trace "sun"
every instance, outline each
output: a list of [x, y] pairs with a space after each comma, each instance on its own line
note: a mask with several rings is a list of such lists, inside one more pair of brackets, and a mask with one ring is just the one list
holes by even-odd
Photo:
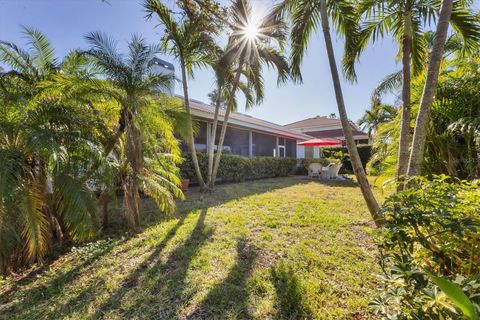
[[245, 37], [249, 40], [254, 40], [257, 38], [258, 38], [260, 32], [259, 31], [258, 25], [252, 21], [251, 21], [245, 26], [244, 31], [244, 33]]

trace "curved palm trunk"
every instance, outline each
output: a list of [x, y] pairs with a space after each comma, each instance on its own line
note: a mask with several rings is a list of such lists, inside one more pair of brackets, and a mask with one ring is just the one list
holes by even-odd
[[192, 160], [199, 185], [201, 190], [204, 190], [206, 187], [205, 183], [203, 179], [199, 165], [195, 147], [195, 143], [193, 130], [191, 113], [190, 108], [188, 90], [188, 85], [187, 80], [185, 63], [182, 58], [181, 63], [182, 80], [184, 95], [184, 102], [185, 108], [189, 117], [190, 134], [189, 137], [189, 144], [191, 155]]
[[401, 120], [401, 126], [399, 143], [397, 173], [397, 180], [399, 183], [397, 187], [397, 192], [404, 188], [402, 183], [401, 183], [406, 175], [408, 166], [410, 125], [411, 115], [411, 96], [410, 92], [411, 88], [411, 47], [412, 35], [411, 16], [411, 12], [406, 12], [404, 15], [404, 32], [402, 42], [402, 100], [403, 102]]
[[207, 185], [211, 185], [212, 177], [213, 173], [214, 153], [214, 149], [216, 137], [216, 133], [218, 124], [218, 118], [221, 101], [221, 91], [222, 87], [219, 82], [217, 89], [217, 97], [216, 101], [214, 117], [210, 136], [210, 143], [208, 153], [208, 170]]
[[423, 159], [427, 132], [428, 127], [430, 120], [431, 107], [433, 102], [434, 97], [439, 74], [440, 64], [442, 60], [444, 51], [452, 8], [452, 0], [442, 0], [435, 38], [432, 50], [422, 97], [419, 110], [416, 121], [407, 174], [408, 177], [417, 176], [421, 174], [421, 167]]
[[345, 107], [338, 71], [336, 64], [329, 27], [327, 9], [325, 0], [321, 0], [320, 3], [321, 7], [320, 7], [322, 23], [322, 28], [324, 36], [326, 47], [335, 93], [339, 113], [345, 138], [353, 169], [361, 189], [364, 199], [376, 225], [380, 226], [384, 224], [384, 220], [379, 211], [379, 207], [367, 179], [366, 174], [362, 165], [355, 142], [353, 138], [352, 131]]
[[229, 116], [231, 111], [233, 100], [239, 83], [243, 65], [243, 59], [240, 59], [238, 69], [236, 74], [234, 80], [227, 104], [226, 112], [225, 112], [221, 130], [219, 138], [219, 141], [213, 169], [212, 176], [210, 183], [210, 188], [214, 189], [215, 185], [215, 181], [220, 163], [222, 153], [223, 145], [228, 123]]

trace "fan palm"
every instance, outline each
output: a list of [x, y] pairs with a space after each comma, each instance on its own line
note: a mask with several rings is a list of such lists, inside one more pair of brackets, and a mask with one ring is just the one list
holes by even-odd
[[195, 169], [197, 180], [200, 185], [201, 189], [205, 189], [206, 185], [202, 176], [199, 165], [196, 152], [190, 106], [188, 83], [188, 77], [193, 75], [194, 68], [207, 66], [211, 59], [212, 54], [215, 47], [212, 37], [217, 31], [216, 26], [208, 16], [200, 14], [194, 8], [186, 7], [186, 15], [181, 17], [181, 21], [177, 21], [169, 9], [158, 0], [145, 0], [144, 6], [148, 14], [149, 19], [155, 14], [163, 27], [165, 35], [161, 38], [161, 47], [163, 51], [172, 54], [179, 60], [181, 69], [184, 100], [184, 106], [186, 111], [189, 116], [190, 126], [190, 132], [188, 142], [190, 148], [192, 160]]
[[[359, 14], [363, 20], [358, 33], [352, 33], [354, 39], [346, 52], [344, 60], [344, 68], [350, 77], [355, 78], [354, 63], [359, 56], [362, 50], [366, 48], [370, 40], [377, 41], [387, 33], [391, 33], [400, 45], [400, 51], [398, 55], [402, 58], [402, 73], [395, 73], [386, 78], [384, 83], [402, 84], [402, 115], [398, 155], [397, 178], [401, 179], [407, 172], [409, 150], [411, 109], [411, 65], [413, 65], [413, 72], [416, 76], [424, 68], [424, 62], [428, 52], [426, 39], [424, 31], [438, 14], [439, 1], [409, 0], [386, 0], [382, 1], [372, 0], [363, 0], [358, 4]], [[474, 15], [457, 3], [452, 14], [451, 24], [464, 43], [464, 48], [470, 52], [475, 46], [475, 39], [479, 36]], [[380, 88], [392, 88], [388, 84]]]
[[210, 187], [214, 189], [216, 177], [220, 163], [225, 135], [227, 130], [228, 120], [233, 107], [233, 102], [235, 98], [235, 94], [241, 83], [241, 77], [244, 73], [248, 86], [253, 87], [256, 97], [256, 103], [260, 103], [263, 99], [263, 81], [262, 72], [264, 65], [275, 68], [278, 74], [278, 84], [287, 80], [289, 76], [289, 67], [286, 60], [280, 51], [284, 46], [286, 26], [275, 14], [271, 13], [255, 21], [252, 16], [251, 8], [246, 0], [238, 0], [233, 2], [231, 20], [229, 24], [231, 31], [225, 53], [219, 60], [218, 65], [224, 66], [224, 71], [220, 71], [220, 74], [225, 71], [234, 73], [225, 113], [219, 138], [218, 148], [213, 166], [212, 176], [210, 182]]
[[[145, 148], [153, 149], [149, 144], [145, 145], [144, 140], [153, 134], [156, 139], [162, 139], [156, 144], [162, 146], [162, 150], [150, 150], [150, 155], [158, 161], [161, 152], [179, 156], [177, 142], [173, 135], [174, 123], [171, 118], [173, 109], [159, 100], [162, 95], [158, 91], [168, 86], [174, 80], [169, 76], [150, 73], [149, 63], [159, 50], [157, 46], [147, 45], [144, 39], [138, 36], [134, 35], [128, 45], [128, 54], [124, 56], [118, 52], [115, 41], [104, 34], [99, 32], [92, 32], [85, 37], [91, 45], [91, 49], [87, 53], [97, 67], [115, 87], [111, 92], [111, 96], [116, 100], [119, 106], [118, 123], [113, 139], [104, 146], [104, 158], [109, 155], [120, 139], [124, 139], [124, 153], [127, 166], [123, 170], [125, 174], [121, 175], [121, 185], [124, 191], [125, 215], [130, 226], [134, 227], [138, 225], [140, 214], [140, 198], [139, 189], [154, 198], [161, 209], [168, 209], [173, 207], [172, 193], [176, 196], [182, 195], [178, 187], [179, 181], [171, 167], [152, 166], [145, 158], [146, 154]], [[177, 161], [174, 156], [168, 161]], [[153, 124], [147, 125], [152, 120]]]
[[[72, 78], [77, 76], [76, 71], [89, 69], [84, 60], [79, 58], [79, 52], [70, 53], [62, 62], [56, 58], [54, 50], [46, 37], [40, 31], [30, 28], [24, 28], [28, 47], [24, 49], [13, 43], [0, 41], [0, 60], [9, 70], [1, 74], [0, 99], [0, 161], [2, 165], [0, 172], [0, 264], [4, 270], [9, 267], [41, 260], [56, 237], [60, 241], [65, 235], [76, 241], [86, 240], [94, 235], [96, 223], [96, 207], [93, 195], [81, 178], [82, 170], [88, 163], [84, 159], [92, 156], [94, 147], [99, 145], [99, 134], [105, 128], [85, 101], [78, 101], [56, 93], [46, 88], [45, 83], [55, 81], [55, 77]], [[93, 133], [91, 128], [98, 128]]]
[[380, 225], [384, 222], [380, 213], [378, 204], [373, 194], [360, 159], [358, 152], [352, 133], [352, 129], [348, 118], [335, 59], [331, 37], [329, 18], [331, 18], [339, 32], [348, 33], [354, 31], [355, 21], [355, 12], [353, 4], [349, 1], [336, 1], [316, 0], [312, 1], [300, 0], [284, 0], [278, 7], [278, 12], [288, 14], [292, 22], [291, 37], [291, 53], [292, 69], [293, 75], [301, 79], [300, 67], [310, 37], [318, 28], [322, 29], [324, 37], [339, 114], [353, 168], [368, 208], [376, 224]]

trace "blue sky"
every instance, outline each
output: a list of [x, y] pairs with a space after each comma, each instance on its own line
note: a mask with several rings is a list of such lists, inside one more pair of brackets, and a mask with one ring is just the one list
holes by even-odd
[[[44, 32], [56, 48], [58, 56], [63, 56], [73, 48], [88, 48], [84, 36], [87, 32], [101, 30], [119, 41], [119, 48], [123, 49], [130, 36], [134, 33], [142, 34], [148, 41], [153, 43], [158, 41], [162, 33], [161, 28], [155, 28], [155, 21], [145, 21], [141, 0], [109, 0], [105, 2], [98, 0], [0, 0], [0, 39], [22, 44], [21, 25], [32, 26]], [[263, 104], [255, 107], [245, 113], [259, 118], [282, 124], [288, 123], [317, 115], [326, 115], [337, 112], [334, 94], [322, 36], [318, 34], [312, 37], [303, 65], [303, 84], [297, 85], [290, 83], [276, 87], [276, 76], [273, 71], [266, 74], [266, 92]], [[398, 48], [391, 39], [386, 39], [370, 47], [364, 54], [358, 67], [358, 81], [355, 85], [343, 80], [344, 95], [350, 119], [356, 120], [362, 116], [364, 110], [368, 108], [371, 91], [384, 76], [399, 69], [400, 65], [394, 60]], [[192, 98], [208, 102], [207, 95], [213, 88], [214, 79], [211, 70], [197, 70], [190, 84], [190, 93]], [[334, 37], [334, 44], [338, 61], [340, 61], [343, 47], [341, 40]], [[271, 0], [253, 0], [253, 7], [263, 8], [271, 4]], [[175, 64], [178, 73], [178, 64], [172, 57], [160, 56]], [[166, 4], [173, 5], [175, 0], [165, 0]], [[176, 92], [181, 93], [181, 87], [177, 84]], [[242, 106], [239, 112], [245, 112]], [[392, 102], [391, 96], [386, 101]]]

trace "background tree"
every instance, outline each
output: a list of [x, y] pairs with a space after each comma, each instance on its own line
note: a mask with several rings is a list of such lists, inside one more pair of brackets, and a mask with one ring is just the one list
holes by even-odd
[[[348, 117], [343, 97], [339, 74], [337, 69], [330, 32], [329, 15], [332, 20], [338, 32], [345, 34], [354, 31], [355, 25], [355, 9], [351, 2], [347, 1], [328, 1], [324, 0], [308, 1], [285, 0], [278, 7], [279, 13], [284, 13], [289, 15], [292, 23], [291, 33], [290, 37], [291, 43], [291, 68], [294, 76], [301, 80], [301, 73], [300, 69], [303, 57], [307, 48], [308, 42], [313, 33], [320, 27], [323, 32], [338, 109], [353, 169], [365, 200], [368, 208], [376, 224], [381, 226], [383, 219], [379, 211], [379, 207], [370, 186], [364, 169], [362, 165], [352, 133], [352, 129]], [[347, 46], [350, 45], [347, 41]]]
[[[371, 40], [374, 42], [388, 33], [392, 34], [399, 44], [400, 50], [398, 54], [402, 61], [402, 73], [395, 73], [388, 77], [384, 83], [386, 88], [396, 81], [402, 85], [401, 96], [402, 104], [400, 137], [399, 141], [397, 175], [398, 180], [407, 174], [411, 125], [411, 64], [415, 75], [422, 71], [427, 54], [427, 44], [423, 29], [428, 28], [438, 14], [439, 1], [392, 0], [378, 1], [365, 0], [359, 3], [358, 8], [361, 21], [360, 30], [354, 35], [353, 45], [348, 46], [344, 59], [344, 67], [348, 76], [355, 78], [354, 63]], [[473, 15], [459, 6], [451, 21], [453, 27], [464, 40], [466, 49], [472, 50], [476, 34], [471, 32], [474, 25]]]
[[[94, 63], [115, 87], [111, 92], [111, 96], [115, 99], [119, 106], [118, 123], [114, 137], [110, 142], [106, 144], [104, 155], [109, 156], [113, 148], [120, 139], [124, 139], [125, 173], [121, 178], [121, 185], [124, 191], [125, 215], [130, 227], [138, 226], [141, 207], [139, 189], [154, 199], [162, 210], [167, 210], [174, 205], [172, 194], [181, 197], [182, 193], [178, 187], [179, 181], [175, 171], [155, 169], [150, 158], [146, 162], [144, 139], [150, 134], [160, 136], [164, 141], [164, 152], [175, 154], [179, 153], [177, 142], [173, 134], [173, 128], [174, 122], [170, 119], [169, 106], [162, 105], [158, 97], [161, 89], [167, 87], [173, 81], [172, 77], [156, 74], [151, 74], [148, 64], [159, 50], [157, 46], [147, 45], [144, 39], [138, 36], [134, 35], [128, 45], [128, 53], [125, 57], [118, 52], [115, 41], [104, 34], [97, 32], [87, 34], [87, 40], [91, 45], [91, 49], [86, 53], [92, 58]], [[155, 151], [150, 154], [158, 163], [160, 153]], [[148, 122], [156, 122], [156, 126], [147, 126]], [[179, 161], [173, 157], [170, 161]]]
[[[109, 133], [104, 122], [93, 112], [103, 99], [84, 94], [81, 101], [62, 89], [66, 81], [74, 82], [90, 73], [88, 63], [79, 52], [74, 51], [61, 60], [56, 58], [54, 49], [43, 33], [31, 28], [23, 28], [28, 43], [26, 50], [13, 43], [0, 41], [0, 60], [9, 70], [1, 74], [0, 97], [0, 161], [2, 165], [0, 173], [0, 266], [5, 271], [10, 267], [15, 267], [41, 260], [55, 242], [67, 238], [77, 242], [89, 239], [95, 234], [97, 219], [94, 196], [83, 179], [84, 170], [89, 164], [88, 159], [95, 156], [103, 135]], [[96, 85], [101, 87], [103, 82], [97, 80]]]
[[[216, 177], [220, 163], [225, 135], [236, 92], [241, 82], [241, 77], [244, 73], [248, 85], [253, 88], [256, 96], [256, 103], [260, 103], [263, 99], [263, 78], [262, 73], [264, 65], [275, 68], [278, 74], [278, 83], [286, 81], [289, 75], [289, 69], [287, 61], [283, 56], [280, 51], [282, 49], [285, 38], [285, 26], [277, 16], [271, 13], [254, 22], [251, 12], [251, 8], [246, 0], [236, 0], [232, 6], [232, 20], [229, 24], [231, 29], [225, 54], [221, 57], [218, 64], [222, 66], [227, 66], [219, 73], [231, 72], [233, 68], [235, 75], [232, 82], [225, 113], [219, 138], [219, 142], [212, 173], [212, 177], [210, 181], [210, 187], [214, 188]], [[226, 77], [224, 74], [220, 77]]]
[[[215, 71], [216, 83], [216, 89], [209, 94], [212, 104], [215, 108], [213, 122], [211, 128], [211, 132], [210, 136], [211, 142], [208, 149], [207, 183], [211, 187], [215, 186], [212, 184], [216, 139], [220, 110], [226, 110], [227, 102], [230, 101], [230, 95], [233, 94], [232, 101], [232, 109], [234, 112], [237, 108], [237, 99], [235, 99], [236, 92], [232, 91], [234, 84], [234, 71], [231, 65], [226, 65], [222, 59], [226, 51], [219, 48], [216, 51], [216, 58], [212, 63], [212, 67]], [[245, 108], [247, 109], [255, 103], [255, 98], [252, 91], [252, 87], [241, 81], [237, 85], [237, 89], [243, 92], [245, 99]], [[255, 86], [257, 100], [263, 96], [263, 86]], [[248, 74], [244, 72], [244, 76], [248, 76]]]
[[160, 23], [164, 28], [165, 35], [161, 39], [161, 47], [162, 51], [169, 53], [176, 57], [179, 61], [181, 70], [184, 99], [184, 106], [190, 120], [190, 132], [188, 143], [198, 182], [201, 189], [205, 189], [206, 185], [202, 176], [198, 162], [195, 146], [194, 132], [192, 122], [188, 86], [188, 77], [192, 77], [194, 68], [207, 66], [211, 60], [215, 46], [212, 36], [216, 34], [218, 30], [217, 26], [211, 18], [204, 14], [197, 8], [189, 6], [182, 2], [179, 3], [184, 5], [179, 8], [184, 10], [184, 14], [177, 21], [168, 8], [157, 0], [148, 0], [144, 2], [144, 6], [148, 14], [146, 18], [150, 19], [155, 13]]
[[357, 121], [358, 125], [363, 129], [361, 130], [366, 130], [370, 140], [372, 138], [374, 133], [380, 124], [392, 121], [396, 116], [397, 112], [396, 108], [390, 105], [381, 104], [381, 102], [375, 102], [372, 106], [371, 110], [366, 110], [362, 118]]

